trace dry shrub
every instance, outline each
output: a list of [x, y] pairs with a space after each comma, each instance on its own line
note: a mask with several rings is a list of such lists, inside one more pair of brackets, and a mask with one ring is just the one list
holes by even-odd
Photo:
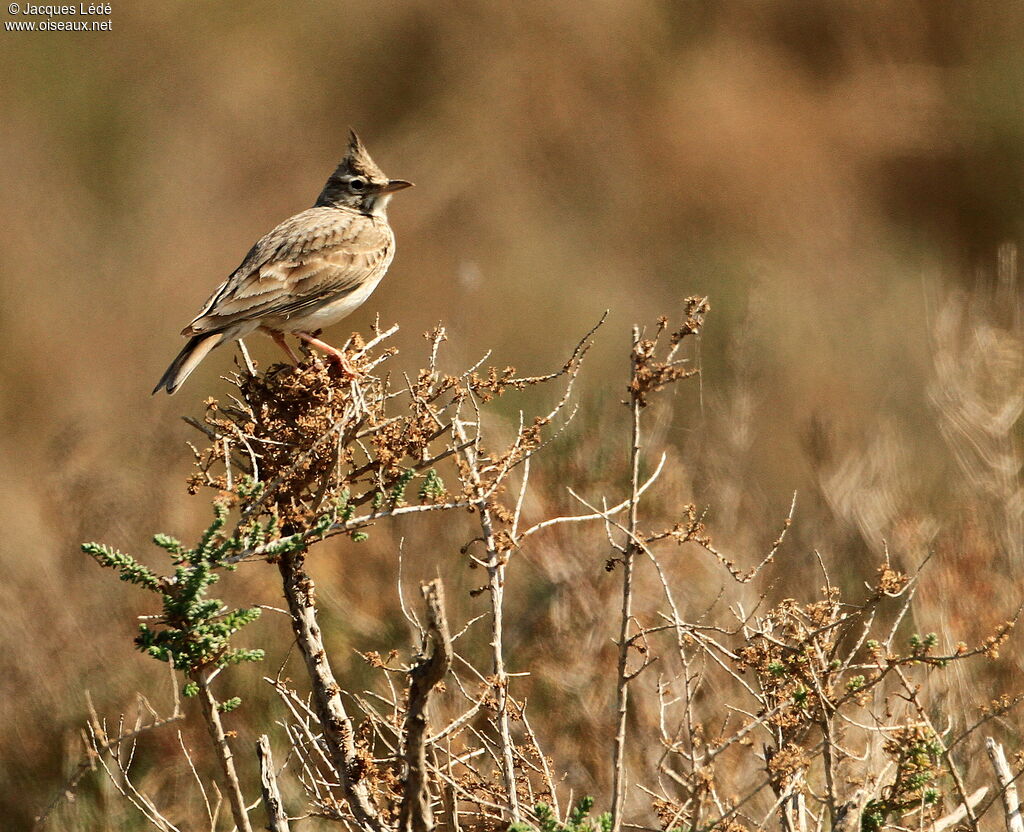
[[[315, 360], [235, 375], [236, 392], [225, 401], [208, 400], [204, 419], [193, 422], [210, 443], [196, 450], [191, 490], [212, 489], [216, 519], [193, 548], [157, 535], [176, 570], [164, 577], [117, 549], [89, 544], [90, 555], [161, 599], [162, 612], [147, 617], [136, 644], [186, 675], [185, 694], [199, 698], [212, 742], [200, 759], [219, 765], [217, 782], [238, 829], [248, 829], [257, 765], [233, 740], [239, 725], [264, 718], [236, 698], [214, 693], [238, 663], [262, 660], [261, 651], [234, 646], [239, 633], [265, 606], [231, 608], [205, 593], [217, 581], [231, 582], [234, 570], [277, 567], [303, 679], [293, 679], [282, 669], [264, 680], [279, 699], [278, 753], [290, 762], [280, 772], [260, 753], [264, 805], [274, 829], [288, 824], [282, 810], [363, 830], [489, 829], [614, 830], [636, 823], [678, 829], [926, 828], [937, 832], [959, 822], [978, 830], [996, 803], [997, 790], [969, 787], [983, 775], [971, 762], [989, 725], [1015, 708], [1018, 697], [998, 697], [973, 716], [950, 712], [943, 694], [951, 667], [995, 659], [1017, 620], [1014, 614], [973, 645], [916, 632], [909, 622], [922, 572], [899, 570], [887, 552], [866, 592], [841, 588], [819, 557], [821, 593], [781, 598], [765, 576], [783, 553], [793, 507], [764, 555], [747, 564], [716, 546], [703, 510], [673, 497], [674, 459], [649, 444], [646, 419], [665, 389], [697, 372], [683, 349], [703, 327], [707, 301], [691, 297], [675, 330], [662, 318], [649, 334], [634, 328], [626, 398], [629, 455], [625, 497], [613, 500], [568, 490], [578, 509], [556, 512], [548, 484], [534, 486], [530, 470], [559, 446], [550, 443], [571, 417], [570, 395], [594, 330], [584, 337], [560, 370], [537, 377], [475, 366], [455, 376], [437, 369], [445, 331], [428, 332], [429, 353], [421, 372], [398, 379], [387, 373], [389, 330], [345, 346], [363, 376], [351, 382]], [[465, 597], [483, 599], [485, 614], [469, 617], [459, 599], [447, 602], [439, 579], [424, 585], [425, 613], [398, 592], [415, 651], [362, 649], [365, 672], [354, 685], [334, 669], [345, 665], [328, 648], [322, 621], [328, 613], [308, 568], [330, 537], [360, 542], [404, 518], [422, 522], [423, 533], [404, 526], [406, 555], [431, 547], [429, 525], [437, 517], [463, 518], [462, 562], [487, 574]], [[570, 743], [582, 755], [606, 756], [611, 812], [592, 817], [593, 799], [574, 800], [562, 779], [576, 761], [564, 758], [566, 732], [534, 730], [575, 721], [570, 700], [519, 678], [527, 668], [509, 669], [509, 650], [520, 638], [521, 617], [506, 610], [506, 587], [528, 574], [512, 566], [531, 550], [567, 570], [566, 545], [584, 546], [591, 573], [566, 574], [590, 614], [572, 617], [562, 629], [592, 628], [599, 639], [582, 659], [605, 684], [588, 719], [605, 730]], [[125, 749], [183, 719], [176, 698], [173, 713], [113, 730], [94, 712], [76, 787], [90, 766], [102, 765], [114, 787], [158, 829], [176, 828]], [[508, 395], [551, 383], [561, 384], [554, 405], [512, 425], [507, 443], [493, 444], [502, 429], [490, 410]], [[693, 598], [690, 583], [701, 570], [715, 570], [723, 586], [717, 598]], [[558, 627], [544, 630], [549, 663], [578, 666], [561, 652], [571, 647]], [[196, 768], [182, 743], [204, 797], [211, 789], [209, 767]], [[611, 651], [600, 643], [600, 622], [619, 633]], [[437, 561], [446, 583], [460, 585], [457, 566]], [[1005, 771], [996, 768], [1001, 794], [1009, 794]]]

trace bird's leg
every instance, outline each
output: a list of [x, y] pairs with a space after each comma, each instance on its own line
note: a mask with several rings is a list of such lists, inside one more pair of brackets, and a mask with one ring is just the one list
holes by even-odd
[[[315, 356], [315, 351], [307, 341], [300, 341], [300, 349], [304, 357], [308, 359]], [[318, 339], [322, 332], [322, 329], [317, 329], [306, 333]]]
[[345, 353], [310, 334], [305, 332], [295, 332], [296, 336], [309, 345], [322, 351], [330, 362], [334, 364], [344, 375], [351, 379], [359, 378], [362, 374], [350, 364]]
[[282, 332], [261, 325], [260, 329], [271, 337], [274, 341], [287, 355], [296, 365], [300, 364], [301, 360], [287, 342]]

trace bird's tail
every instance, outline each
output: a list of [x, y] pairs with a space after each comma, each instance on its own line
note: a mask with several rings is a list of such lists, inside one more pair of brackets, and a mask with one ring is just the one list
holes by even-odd
[[154, 395], [163, 388], [170, 394], [173, 394], [200, 363], [208, 353], [223, 341], [224, 332], [215, 332], [198, 335], [191, 337], [184, 347], [167, 369], [153, 391]]

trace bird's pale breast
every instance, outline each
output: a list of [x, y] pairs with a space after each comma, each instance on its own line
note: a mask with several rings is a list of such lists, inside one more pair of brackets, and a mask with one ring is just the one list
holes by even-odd
[[345, 318], [368, 299], [384, 276], [393, 257], [394, 249], [392, 244], [387, 255], [363, 281], [358, 287], [331, 300], [327, 300], [321, 305], [312, 310], [305, 310], [299, 315], [281, 319], [278, 325], [271, 321], [266, 324], [285, 332], [310, 331], [325, 328]]

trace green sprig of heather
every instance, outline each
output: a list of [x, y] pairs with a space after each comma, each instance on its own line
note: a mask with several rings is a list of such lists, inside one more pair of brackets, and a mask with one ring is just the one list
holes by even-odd
[[[169, 554], [175, 567], [172, 575], [161, 577], [129, 555], [102, 544], [86, 543], [81, 548], [103, 566], [117, 571], [121, 580], [137, 585], [159, 596], [161, 612], [151, 621], [141, 623], [134, 641], [138, 649], [157, 660], [168, 663], [192, 677], [210, 666], [217, 668], [264, 659], [264, 650], [232, 647], [231, 640], [243, 627], [260, 617], [261, 610], [255, 607], [230, 609], [219, 599], [206, 596], [209, 588], [220, 580], [220, 569], [234, 570], [235, 565], [224, 562], [227, 557], [254, 545], [271, 531], [272, 520], [265, 526], [256, 525], [240, 537], [225, 538], [222, 533], [227, 523], [229, 511], [225, 503], [217, 502], [214, 506], [214, 517], [194, 548], [187, 548], [177, 539], [165, 534], [156, 534], [153, 539], [154, 544]], [[194, 683], [190, 681], [185, 687], [185, 694], [189, 696]]]

